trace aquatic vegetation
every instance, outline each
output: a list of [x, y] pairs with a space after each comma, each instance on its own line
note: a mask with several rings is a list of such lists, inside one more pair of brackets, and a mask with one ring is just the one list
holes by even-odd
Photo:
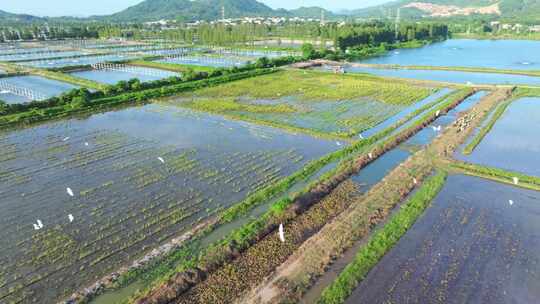
[[411, 85], [405, 82], [385, 82], [369, 76], [347, 75], [336, 76], [328, 73], [300, 71], [282, 71], [273, 75], [268, 75], [217, 87], [198, 90], [193, 96], [184, 94], [167, 102], [184, 107], [224, 115], [231, 118], [255, 122], [320, 136], [333, 136], [337, 138], [350, 138], [365, 130], [374, 126], [405, 108], [435, 92], [436, 89]]

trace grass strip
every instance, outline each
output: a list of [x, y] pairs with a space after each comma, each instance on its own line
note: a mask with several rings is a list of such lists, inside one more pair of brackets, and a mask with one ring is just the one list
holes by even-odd
[[540, 177], [531, 176], [516, 172], [508, 171], [502, 169], [485, 166], [474, 164], [464, 162], [452, 161], [449, 168], [451, 170], [456, 170], [467, 175], [476, 176], [510, 184], [514, 184], [514, 178], [518, 178], [518, 182], [516, 186], [529, 189], [536, 190], [540, 190]]
[[447, 173], [440, 170], [437, 174], [427, 180], [422, 186], [400, 209], [389, 221], [384, 227], [375, 232], [367, 244], [358, 253], [352, 263], [348, 265], [335, 281], [323, 291], [318, 303], [323, 304], [331, 304], [344, 303], [361, 281], [365, 279], [370, 270], [379, 262], [382, 257], [396, 245], [400, 239], [424, 212], [430, 203], [441, 190], [446, 180]]

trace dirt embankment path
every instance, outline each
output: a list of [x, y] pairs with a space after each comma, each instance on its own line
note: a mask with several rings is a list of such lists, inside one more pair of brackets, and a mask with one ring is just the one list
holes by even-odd
[[323, 274], [329, 265], [356, 242], [368, 236], [375, 225], [382, 222], [396, 205], [409, 193], [415, 188], [414, 178], [419, 181], [429, 175], [435, 167], [437, 159], [450, 157], [495, 105], [510, 97], [512, 90], [507, 88], [497, 90], [485, 97], [472, 109], [453, 125], [448, 127], [430, 146], [418, 152], [394, 170], [361, 199], [336, 217], [319, 231], [303, 243], [301, 247], [282, 264], [261, 284], [254, 288], [237, 301], [237, 303], [277, 303], [286, 300], [298, 302], [306, 290]]

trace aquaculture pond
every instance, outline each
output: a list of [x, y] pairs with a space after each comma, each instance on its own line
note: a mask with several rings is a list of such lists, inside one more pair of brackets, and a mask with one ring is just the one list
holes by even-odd
[[249, 194], [299, 169], [308, 162], [340, 148], [336, 143], [243, 122], [231, 121], [220, 117], [162, 105], [152, 105], [93, 115], [89, 117], [45, 124], [30, 128], [0, 133], [0, 149], [4, 151], [0, 157], [0, 200], [2, 208], [0, 219], [0, 302], [53, 302], [117, 269], [188, 229], [201, 219], [242, 200]]
[[459, 175], [449, 176], [447, 183], [426, 212], [389, 253], [371, 271], [350, 297], [347, 303], [514, 303], [537, 303], [540, 298], [540, 240], [537, 235], [540, 228], [540, 193], [473, 177]]
[[457, 153], [456, 158], [470, 162], [503, 169], [520, 172], [529, 175], [540, 176], [540, 144], [538, 132], [540, 129], [540, 98], [523, 98], [513, 102], [507, 109], [503, 115], [495, 124], [491, 130], [471, 154], [467, 156]]
[[497, 84], [520, 85], [540, 85], [540, 77], [510, 74], [488, 73], [450, 71], [406, 69], [387, 69], [356, 67], [347, 67], [345, 71], [355, 73], [367, 73], [387, 77], [392, 77], [435, 81], [468, 84]]
[[274, 125], [343, 137], [353, 137], [363, 131], [375, 126], [398, 113], [435, 93], [439, 88], [414, 85], [398, 81], [390, 83], [377, 78], [354, 75], [342, 75], [337, 77], [330, 73], [307, 71], [284, 71], [269, 75], [231, 83], [222, 86], [204, 89], [191, 94], [183, 94], [171, 101], [183, 107], [212, 112], [247, 120], [254, 120]]
[[409, 49], [401, 49], [390, 52], [385, 56], [373, 58], [362, 61], [363, 63], [384, 64], [391, 64], [415, 66], [451, 66], [474, 67], [505, 69], [530, 70], [540, 70], [540, 52], [530, 51], [540, 49], [540, 41], [516, 40], [479, 40], [457, 39], [451, 39], [443, 42], [434, 43], [421, 48]]
[[5, 55], [0, 55], [0, 61], [21, 61], [43, 59], [52, 58], [71, 57], [75, 56], [86, 55], [86, 53], [79, 51], [45, 51], [41, 52], [37, 52]]
[[192, 65], [213, 67], [218, 68], [223, 67], [223, 68], [227, 67], [240, 66], [245, 65], [249, 60], [233, 57], [224, 57], [202, 56], [198, 56], [195, 55], [191, 56], [184, 56], [157, 60], [157, 62], [179, 64]]
[[120, 67], [108, 69], [92, 70], [79, 71], [71, 73], [71, 75], [82, 78], [108, 84], [115, 84], [121, 81], [127, 81], [131, 79], [136, 78], [143, 82], [153, 81], [175, 76], [180, 76], [180, 74], [159, 69], [130, 66]]
[[52, 97], [78, 87], [71, 84], [45, 78], [38, 76], [18, 76], [14, 77], [10, 77], [0, 78], [0, 99], [5, 101], [11, 104], [28, 102], [34, 100], [43, 100]]
[[39, 60], [24, 62], [18, 64], [29, 66], [44, 68], [57, 68], [69, 66], [88, 65], [105, 62], [112, 61], [119, 61], [138, 58], [134, 55], [122, 54], [115, 54], [111, 55], [104, 55], [88, 56], [73, 58], [54, 59], [48, 60]]

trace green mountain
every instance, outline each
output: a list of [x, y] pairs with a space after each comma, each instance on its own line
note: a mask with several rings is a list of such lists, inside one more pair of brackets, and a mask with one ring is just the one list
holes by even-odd
[[508, 17], [528, 17], [535, 16], [540, 17], [540, 0], [398, 0], [381, 5], [353, 11], [351, 15], [364, 18], [380, 18], [384, 17], [391, 18], [395, 18], [398, 8], [401, 8], [401, 17], [406, 18], [433, 17], [450, 17], [461, 16], [486, 15]]
[[0, 10], [0, 23], [8, 23], [25, 22], [29, 22], [38, 21], [42, 20], [42, 18], [29, 15], [21, 14], [16, 14], [10, 13]]
[[146, 0], [125, 10], [107, 17], [108, 18], [117, 21], [153, 21], [163, 19], [173, 19], [189, 21], [194, 20], [215, 20], [220, 18], [222, 14], [222, 7], [225, 7], [225, 14], [226, 18], [233, 18], [247, 16], [269, 16], [275, 13], [273, 9], [255, 0]]
[[317, 19], [321, 18], [321, 12], [325, 11], [324, 12], [325, 19], [326, 18], [333, 18], [337, 16], [333, 13], [320, 7], [301, 7], [293, 10], [289, 10], [287, 15], [294, 17], [312, 18], [316, 18]]
[[[226, 18], [234, 18], [250, 16], [266, 16], [320, 18], [323, 9], [319, 7], [302, 7], [298, 9], [292, 10], [279, 9], [275, 10], [262, 3], [255, 0], [146, 0], [138, 4], [118, 13], [104, 17], [113, 21], [154, 21], [162, 19], [180, 20], [184, 21], [203, 20], [213, 20], [220, 19], [222, 15], [222, 7], [225, 7], [225, 14]], [[330, 11], [324, 10], [326, 18], [331, 18], [336, 16]]]

